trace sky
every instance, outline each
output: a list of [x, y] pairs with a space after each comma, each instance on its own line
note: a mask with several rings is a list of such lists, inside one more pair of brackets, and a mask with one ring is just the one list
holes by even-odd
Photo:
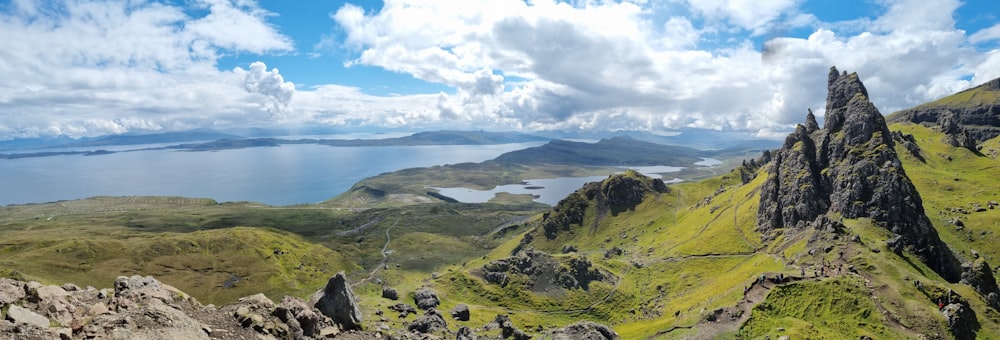
[[991, 0], [624, 0], [620, 1], [484, 0], [443, 1], [225, 0], [0, 0], [0, 139], [150, 133], [196, 129], [327, 127], [345, 131], [364, 129], [478, 129], [498, 131], [581, 130], [668, 132], [688, 128], [749, 132], [762, 137], [781, 137], [803, 120], [809, 108], [822, 118], [829, 67], [858, 73], [883, 114], [925, 103], [1000, 76], [1000, 8]]

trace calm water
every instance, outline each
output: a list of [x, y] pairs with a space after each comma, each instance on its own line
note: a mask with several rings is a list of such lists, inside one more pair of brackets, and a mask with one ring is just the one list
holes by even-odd
[[[460, 187], [446, 188], [436, 188], [441, 194], [465, 203], [484, 203], [490, 200], [498, 193], [504, 192], [512, 194], [525, 194], [536, 195], [535, 202], [554, 205], [571, 193], [582, 187], [586, 183], [600, 181], [608, 176], [591, 176], [589, 177], [564, 177], [548, 179], [536, 179], [526, 180], [524, 184], [515, 184], [498, 186], [488, 190], [479, 190]], [[664, 166], [645, 166], [643, 167], [630, 167], [630, 168], [651, 177], [664, 179], [666, 183], [675, 183], [681, 181], [678, 179], [666, 180], [661, 174], [677, 172], [683, 169], [682, 167]]]
[[543, 144], [543, 142], [495, 145], [367, 147], [336, 147], [317, 145], [286, 145], [270, 148], [253, 148], [208, 152], [152, 151], [127, 152], [97, 156], [83, 156], [79, 155], [0, 160], [0, 205], [48, 202], [104, 195], [117, 196], [142, 195], [204, 197], [221, 201], [255, 201], [273, 205], [285, 205], [320, 202], [341, 194], [362, 179], [399, 169], [490, 160], [503, 153]]

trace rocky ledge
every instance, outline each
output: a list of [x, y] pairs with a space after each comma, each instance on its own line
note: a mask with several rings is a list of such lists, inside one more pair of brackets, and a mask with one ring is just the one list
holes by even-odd
[[[194, 298], [149, 276], [117, 277], [113, 289], [82, 288], [72, 284], [58, 286], [0, 278], [0, 338], [7, 339], [326, 339], [492, 339], [498, 337], [476, 336], [475, 331], [487, 332], [501, 328], [500, 338], [530, 339], [531, 335], [515, 327], [505, 315], [498, 315], [496, 320], [476, 330], [464, 326], [454, 332], [448, 329], [443, 316], [432, 308], [406, 328], [397, 330], [382, 328], [374, 331], [362, 329], [362, 314], [344, 274], [340, 273], [330, 279], [326, 287], [316, 292], [308, 302], [295, 297], [286, 296], [276, 303], [262, 293], [242, 298], [238, 302], [224, 306], [203, 305]], [[617, 334], [606, 326], [586, 322], [549, 331], [548, 337], [564, 339], [618, 339]], [[469, 320], [469, 307], [461, 304], [450, 312], [456, 320]]]

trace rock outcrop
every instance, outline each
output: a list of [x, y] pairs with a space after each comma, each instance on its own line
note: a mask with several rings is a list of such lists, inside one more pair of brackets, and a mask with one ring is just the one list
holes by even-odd
[[[763, 232], [784, 228], [803, 228], [811, 226], [818, 217], [831, 213], [838, 213], [847, 218], [869, 218], [898, 236], [896, 250], [910, 248], [922, 261], [948, 281], [958, 282], [961, 270], [958, 260], [938, 236], [924, 212], [921, 197], [907, 176], [895, 151], [893, 140], [883, 117], [869, 100], [867, 91], [857, 74], [840, 73], [832, 67], [828, 79], [828, 93], [824, 128], [810, 132], [810, 127], [800, 125], [786, 139], [781, 149], [776, 152], [768, 170], [768, 177], [761, 189], [758, 225]], [[814, 120], [807, 117], [807, 126]]]
[[541, 225], [546, 237], [550, 239], [554, 238], [559, 232], [571, 230], [573, 225], [579, 225], [583, 223], [585, 214], [589, 207], [593, 206], [598, 215], [596, 221], [608, 213], [613, 215], [625, 211], [634, 209], [644, 198], [647, 194], [656, 193], [668, 193], [671, 189], [660, 179], [653, 179], [630, 170], [622, 174], [615, 174], [600, 182], [591, 182], [586, 184], [580, 189], [569, 195], [558, 203], [551, 211], [544, 214]]
[[981, 142], [1000, 135], [1000, 77], [978, 86], [941, 99], [936, 101], [894, 113], [888, 117], [890, 122], [908, 122], [940, 126], [949, 137], [954, 136], [955, 146], [966, 146], [969, 140], [974, 147], [975, 142]]
[[358, 308], [353, 292], [343, 272], [337, 274], [329, 280], [325, 288], [317, 293], [318, 298], [314, 304], [315, 307], [325, 315], [330, 318], [344, 329], [349, 330], [361, 329], [362, 314]]

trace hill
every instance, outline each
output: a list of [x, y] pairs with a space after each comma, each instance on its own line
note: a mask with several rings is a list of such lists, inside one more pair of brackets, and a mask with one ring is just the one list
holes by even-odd
[[896, 112], [888, 116], [887, 120], [892, 123], [900, 123], [905, 122], [945, 126], [953, 124], [967, 131], [970, 137], [977, 142], [982, 142], [1000, 135], [1000, 77], [977, 86], [943, 98], [908, 109]]
[[658, 144], [636, 140], [629, 137], [622, 136], [608, 139], [603, 139], [596, 143], [589, 143], [558, 140], [554, 140], [542, 146], [504, 153], [492, 161], [499, 163], [528, 165], [535, 164], [554, 164], [600, 166], [623, 165], [671, 165], [690, 164], [699, 160], [698, 155], [705, 153], [691, 148]]

